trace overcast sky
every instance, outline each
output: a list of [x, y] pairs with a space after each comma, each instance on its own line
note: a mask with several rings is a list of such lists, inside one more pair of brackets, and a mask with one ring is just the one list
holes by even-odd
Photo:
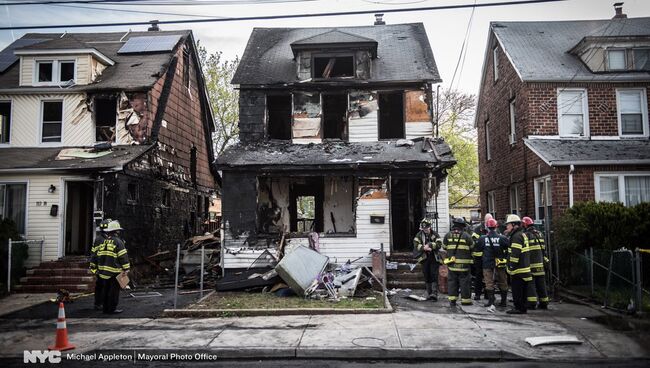
[[[0, 25], [5, 26], [94, 23], [184, 19], [200, 19], [206, 17], [236, 17], [260, 15], [310, 13], [418, 7], [473, 3], [473, 0], [321, 0], [287, 1], [270, 4], [260, 4], [253, 0], [190, 0], [188, 2], [210, 1], [221, 5], [145, 6], [96, 4], [0, 6]], [[512, 21], [594, 19], [607, 19], [613, 16], [613, 0], [568, 0], [556, 3], [479, 8], [475, 10], [467, 45], [467, 54], [454, 86], [467, 93], [477, 93], [489, 24], [492, 21]], [[222, 51], [228, 59], [242, 54], [253, 27], [300, 27], [373, 25], [374, 15], [365, 15], [255, 21], [247, 21], [170, 25], [161, 25], [162, 30], [183, 29], [192, 28], [196, 37], [210, 52]], [[472, 10], [460, 9], [386, 14], [383, 19], [389, 24], [424, 22], [445, 89], [450, 84], [459, 55]], [[650, 0], [625, 0], [624, 11], [630, 17], [650, 17]], [[0, 47], [4, 47], [27, 32], [61, 32], [65, 30], [42, 30], [35, 29], [26, 31], [0, 31]], [[95, 28], [69, 28], [69, 32], [127, 31], [129, 27], [99, 27]], [[477, 0], [477, 3], [501, 2], [505, 0]], [[146, 30], [147, 26], [133, 26], [132, 30]], [[171, 14], [150, 14], [154, 12], [175, 13]], [[0, 0], [0, 2], [15, 2], [18, 0]], [[99, 7], [111, 10], [90, 9]], [[157, 0], [161, 2], [168, 2], [173, 0]], [[188, 0], [174, 0], [180, 3]]]

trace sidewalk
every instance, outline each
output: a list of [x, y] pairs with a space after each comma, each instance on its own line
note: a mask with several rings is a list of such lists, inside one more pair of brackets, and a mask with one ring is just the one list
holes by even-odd
[[[649, 359], [650, 353], [629, 333], [611, 330], [588, 319], [603, 315], [600, 311], [584, 306], [569, 304], [552, 304], [552, 310], [532, 312], [524, 316], [510, 316], [502, 312], [490, 313], [480, 306], [464, 307], [455, 313], [450, 313], [444, 302], [430, 303], [432, 311], [414, 310], [400, 310], [391, 314], [245, 317], [197, 319], [179, 318], [126, 318], [122, 319], [78, 318], [68, 314], [68, 328], [71, 342], [78, 347], [71, 353], [115, 352], [132, 353], [145, 350], [148, 354], [180, 353], [205, 353], [217, 355], [219, 359], [242, 358], [399, 359], [421, 358], [441, 360], [455, 359], [470, 360], [526, 359], [587, 360], [608, 358]], [[0, 345], [4, 347], [0, 357], [22, 357], [23, 350], [41, 350], [54, 340], [55, 320], [0, 319]], [[584, 342], [580, 345], [568, 345], [531, 347], [524, 341], [525, 337], [556, 335], [574, 334]], [[428, 308], [426, 304], [419, 303], [420, 308]]]

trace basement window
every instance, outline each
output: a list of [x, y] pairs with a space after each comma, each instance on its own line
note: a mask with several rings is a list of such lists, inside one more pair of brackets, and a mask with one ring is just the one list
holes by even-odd
[[116, 142], [117, 100], [114, 98], [107, 98], [99, 99], [99, 98], [94, 101], [96, 136], [95, 140], [98, 142]]
[[270, 139], [289, 140], [291, 139], [291, 122], [292, 106], [291, 95], [267, 95], [266, 102], [267, 106], [268, 126], [268, 135]]
[[319, 57], [314, 57], [313, 68], [313, 77], [316, 78], [325, 78], [323, 79], [333, 78], [354, 77], [354, 56], [321, 56]]
[[324, 139], [346, 139], [346, 132], [348, 104], [348, 100], [347, 95], [343, 94], [338, 95], [323, 95], [323, 123]]
[[405, 138], [404, 100], [404, 96], [402, 91], [396, 92], [385, 92], [379, 94], [379, 139], [401, 139]]

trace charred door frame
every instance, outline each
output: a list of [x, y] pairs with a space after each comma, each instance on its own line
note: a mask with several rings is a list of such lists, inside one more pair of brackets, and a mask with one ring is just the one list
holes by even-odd
[[[68, 187], [68, 182], [88, 182], [92, 184], [94, 189], [92, 194], [93, 202], [93, 210], [97, 208], [95, 192], [95, 187], [97, 184], [97, 179], [89, 177], [70, 176], [72, 177], [61, 177], [59, 184], [60, 191], [59, 198], [59, 206], [58, 217], [60, 218], [58, 242], [58, 257], [60, 258], [66, 256], [65, 252], [66, 248], [65, 240], [67, 211]], [[94, 227], [95, 226], [92, 214], [90, 218], [92, 227], [91, 231], [92, 237], [91, 241], [94, 241], [96, 235]], [[86, 245], [90, 247], [91, 243]]]
[[324, 178], [321, 177], [307, 179], [307, 183], [303, 184], [292, 183], [289, 190], [289, 203], [290, 225], [290, 232], [297, 232], [297, 211], [296, 200], [298, 196], [309, 196], [314, 195], [315, 199], [315, 208], [314, 231], [319, 232], [323, 232], [324, 224], [323, 214], [324, 208]]
[[[425, 186], [424, 179], [419, 176], [416, 177], [407, 175], [391, 174], [389, 177], [390, 196], [389, 201], [390, 225], [391, 252], [403, 252], [411, 249], [410, 234], [408, 244], [403, 245], [405, 249], [396, 249], [396, 246], [399, 239], [396, 239], [396, 233], [394, 229], [396, 218], [393, 213], [395, 206], [393, 195], [396, 189], [394, 185], [393, 186], [395, 180], [402, 180], [406, 182], [407, 188], [407, 201], [410, 201], [411, 192], [410, 187], [412, 181], [418, 181], [419, 185], [419, 193], [415, 194], [420, 197], [420, 213], [421, 217], [426, 216], [426, 206], [427, 200], [424, 191]], [[420, 219], [414, 216], [413, 223], [415, 224], [419, 223]], [[408, 228], [406, 232], [411, 232]]]

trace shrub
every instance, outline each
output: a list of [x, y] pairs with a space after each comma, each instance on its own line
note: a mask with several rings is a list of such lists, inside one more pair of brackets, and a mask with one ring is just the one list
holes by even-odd
[[[17, 229], [15, 224], [10, 218], [0, 219], [0, 271], [2, 283], [4, 286], [2, 289], [3, 293], [6, 289], [6, 283], [7, 268], [8, 246], [8, 240], [10, 239], [15, 240], [23, 240]], [[18, 279], [24, 272], [23, 267], [28, 255], [28, 244], [14, 244], [12, 248], [12, 279]]]

